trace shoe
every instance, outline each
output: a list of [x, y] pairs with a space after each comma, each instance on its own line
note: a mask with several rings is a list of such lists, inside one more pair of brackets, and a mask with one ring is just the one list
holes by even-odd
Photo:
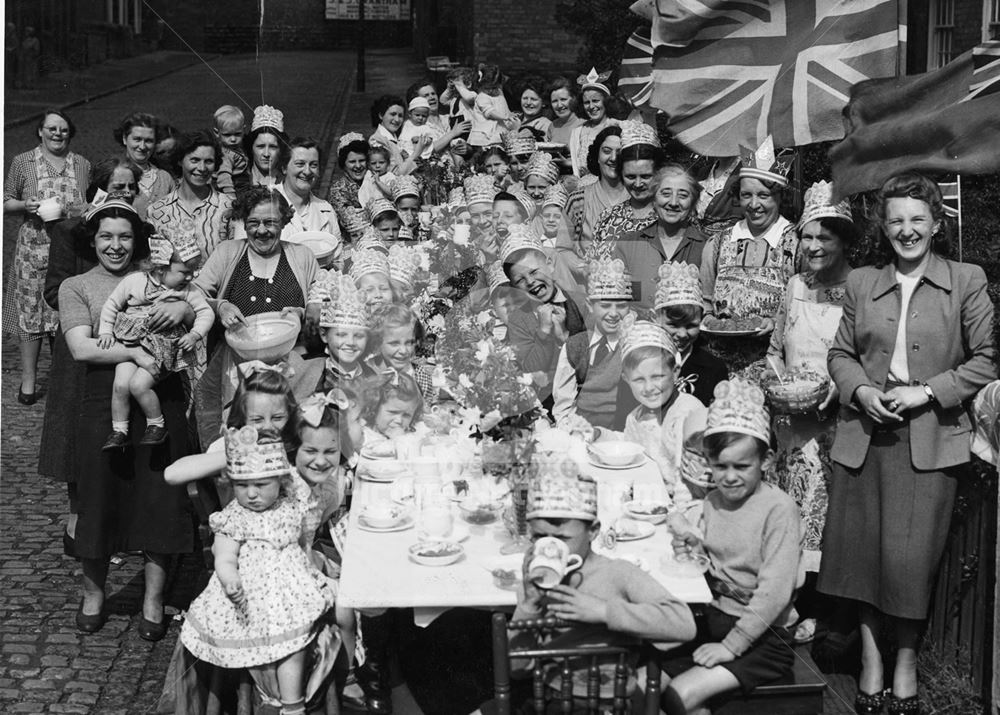
[[107, 615], [103, 604], [98, 614], [88, 615], [83, 613], [83, 599], [81, 599], [80, 605], [76, 613], [76, 626], [80, 632], [91, 634], [101, 630], [106, 622]]
[[129, 436], [125, 433], [120, 432], [113, 430], [106, 440], [102, 448], [103, 451], [113, 451], [124, 450], [130, 443]]
[[342, 707], [354, 711], [367, 712], [366, 696], [357, 681], [354, 667], [348, 673], [344, 687], [340, 695], [340, 702]]
[[882, 691], [872, 694], [865, 693], [859, 689], [855, 699], [854, 708], [855, 712], [859, 715], [874, 715], [881, 712], [882, 714], [888, 691]]
[[64, 555], [70, 558], [78, 559], [75, 543], [75, 538], [71, 536], [65, 530], [63, 533], [63, 547]]
[[157, 623], [150, 621], [143, 616], [140, 620], [137, 630], [139, 636], [146, 641], [155, 642], [162, 640], [166, 634], [168, 627], [168, 621], [164, 613], [161, 622]]
[[168, 430], [164, 427], [153, 425], [148, 425], [145, 430], [143, 435], [139, 442], [139, 446], [153, 446], [160, 445], [166, 442], [168, 437]]
[[365, 664], [356, 669], [358, 683], [361, 687], [365, 695], [365, 705], [368, 712], [377, 715], [392, 715], [392, 702], [391, 691], [386, 682], [387, 678], [379, 663], [373, 662], [370, 652], [369, 657]]
[[891, 715], [920, 715], [921, 710], [919, 700], [919, 696], [915, 695], [904, 698], [899, 698], [889, 693], [887, 712]]
[[28, 406], [35, 404], [38, 399], [38, 393], [34, 392], [29, 394], [24, 392], [20, 385], [17, 398], [18, 403]]

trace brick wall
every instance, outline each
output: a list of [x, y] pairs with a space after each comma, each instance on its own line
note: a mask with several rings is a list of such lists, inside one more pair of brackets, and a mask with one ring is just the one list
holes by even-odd
[[539, 72], [546, 75], [574, 67], [581, 42], [559, 25], [555, 18], [556, 0], [472, 0], [467, 4], [474, 5], [472, 23], [474, 56], [476, 61], [498, 64], [507, 73]]

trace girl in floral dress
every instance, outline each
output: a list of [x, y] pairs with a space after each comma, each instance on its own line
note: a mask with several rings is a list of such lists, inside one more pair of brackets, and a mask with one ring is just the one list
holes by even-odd
[[227, 471], [236, 499], [210, 518], [215, 537], [215, 572], [205, 590], [192, 602], [180, 635], [184, 646], [197, 658], [225, 668], [251, 667], [266, 671], [273, 669], [278, 685], [282, 715], [304, 715], [306, 648], [317, 634], [317, 621], [333, 605], [336, 584], [314, 568], [300, 542], [303, 521], [309, 505], [295, 497], [291, 481], [291, 470], [282, 441], [258, 442], [258, 431], [252, 427], [228, 430], [226, 437]]

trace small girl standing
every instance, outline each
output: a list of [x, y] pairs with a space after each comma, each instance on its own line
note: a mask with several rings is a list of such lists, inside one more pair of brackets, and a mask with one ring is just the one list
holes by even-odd
[[258, 431], [251, 427], [229, 430], [226, 435], [227, 471], [236, 499], [210, 519], [215, 536], [215, 572], [205, 590], [192, 603], [181, 631], [182, 644], [196, 657], [225, 668], [262, 667], [273, 668], [279, 687], [282, 715], [304, 715], [304, 677], [305, 649], [315, 635], [315, 623], [333, 604], [336, 584], [313, 569], [300, 543], [301, 527], [306, 505], [289, 495], [290, 466], [281, 441], [258, 442]]
[[492, 65], [480, 64], [477, 71], [474, 91], [465, 84], [463, 78], [459, 77], [453, 81], [453, 87], [466, 102], [472, 103], [472, 125], [468, 140], [468, 144], [476, 148], [481, 148], [493, 145], [500, 145], [502, 141], [502, 130], [512, 127], [513, 123], [510, 111], [502, 90], [502, 75], [498, 66]]
[[[201, 253], [193, 237], [179, 235], [172, 239], [153, 237], [149, 238], [151, 267], [145, 271], [130, 274], [120, 281], [105, 303], [101, 313], [98, 346], [103, 349], [111, 349], [117, 341], [130, 346], [141, 346], [155, 358], [158, 373], [180, 372], [197, 365], [196, 349], [199, 342], [205, 339], [216, 317], [201, 291], [189, 287], [201, 258]], [[101, 449], [108, 451], [123, 449], [129, 444], [128, 435], [131, 397], [135, 398], [146, 416], [147, 425], [139, 446], [164, 444], [168, 436], [159, 399], [153, 391], [158, 378], [133, 362], [123, 362], [116, 365], [112, 399], [112, 431]], [[188, 333], [182, 325], [164, 332], [152, 332], [147, 326], [148, 311], [156, 304], [177, 301], [187, 302], [195, 312], [194, 325]]]
[[422, 326], [412, 311], [404, 305], [396, 303], [378, 307], [373, 313], [373, 339], [370, 349], [372, 356], [368, 362], [376, 372], [392, 378], [401, 375], [406, 375], [415, 381], [423, 398], [424, 406], [428, 408], [436, 401], [438, 390], [433, 384], [433, 369], [414, 360], [418, 343], [423, 340], [424, 334]]

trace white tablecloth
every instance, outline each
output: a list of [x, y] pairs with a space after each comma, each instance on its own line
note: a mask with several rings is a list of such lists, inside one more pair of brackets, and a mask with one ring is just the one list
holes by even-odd
[[[374, 533], [358, 527], [357, 515], [366, 504], [389, 497], [391, 485], [360, 480], [356, 484], [347, 535], [346, 554], [343, 561], [338, 604], [357, 609], [375, 609], [391, 607], [412, 607], [417, 610], [416, 621], [425, 625], [442, 611], [452, 607], [513, 607], [516, 603], [516, 593], [495, 587], [490, 570], [500, 561], [517, 563], [520, 556], [501, 556], [499, 548], [510, 540], [501, 522], [480, 526], [466, 524], [455, 509], [456, 522], [468, 527], [471, 535], [463, 544], [465, 551], [463, 558], [454, 564], [442, 567], [421, 566], [409, 560], [407, 549], [418, 540], [415, 528], [389, 533]], [[672, 551], [666, 525], [658, 525], [653, 536], [637, 541], [619, 542], [612, 552], [601, 552], [613, 558], [617, 555], [640, 557], [652, 575], [680, 600], [691, 603], [709, 602], [712, 598], [704, 578], [680, 575], [671, 567]], [[598, 482], [599, 489], [618, 483], [662, 484], [657, 468], [650, 460], [640, 466], [623, 471], [589, 466], [586, 471]]]

